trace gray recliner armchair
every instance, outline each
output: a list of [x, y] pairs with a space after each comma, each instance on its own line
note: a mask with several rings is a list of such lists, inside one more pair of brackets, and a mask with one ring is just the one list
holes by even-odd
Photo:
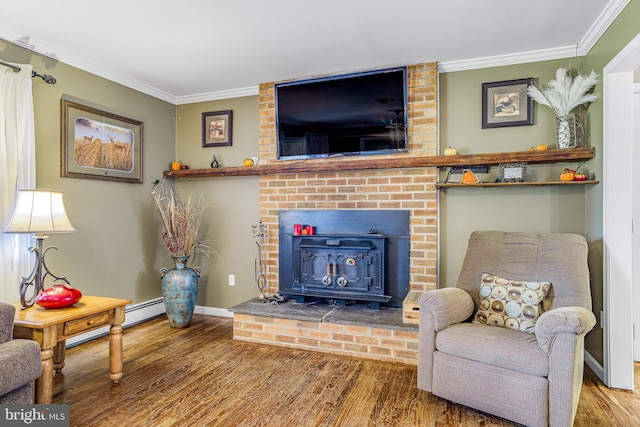
[[[583, 380], [584, 335], [596, 325], [596, 319], [592, 312], [586, 240], [580, 235], [562, 233], [552, 234], [511, 233], [494, 231], [472, 232], [456, 287], [425, 292], [420, 298], [419, 354], [418, 359], [418, 387], [444, 399], [529, 426], [570, 426], [574, 421]], [[533, 293], [528, 287], [548, 290], [547, 295]]]
[[13, 326], [15, 314], [15, 307], [10, 304], [0, 302], [0, 404], [26, 404], [33, 403], [33, 393], [32, 382], [40, 376], [42, 368], [40, 347], [35, 341], [20, 339], [13, 339]]

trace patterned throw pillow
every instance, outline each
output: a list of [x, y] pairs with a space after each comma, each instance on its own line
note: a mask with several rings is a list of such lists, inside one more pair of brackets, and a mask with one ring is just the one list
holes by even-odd
[[542, 313], [542, 301], [549, 291], [551, 286], [550, 282], [537, 282], [515, 281], [484, 273], [482, 277], [479, 306], [472, 323], [504, 327], [530, 333], [534, 333], [536, 321]]

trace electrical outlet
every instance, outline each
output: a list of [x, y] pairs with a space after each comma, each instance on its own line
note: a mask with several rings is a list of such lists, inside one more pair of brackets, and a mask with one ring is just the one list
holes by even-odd
[[229, 274], [229, 283], [228, 281], [229, 286], [235, 286], [235, 275], [233, 274]]

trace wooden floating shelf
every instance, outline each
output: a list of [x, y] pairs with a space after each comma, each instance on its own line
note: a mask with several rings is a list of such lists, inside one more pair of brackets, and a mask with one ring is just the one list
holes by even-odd
[[589, 185], [598, 184], [599, 180], [586, 180], [584, 181], [560, 181], [538, 182], [503, 182], [481, 183], [472, 184], [454, 183], [436, 183], [436, 188], [442, 189], [446, 188], [461, 187], [496, 187], [519, 186], [548, 186], [571, 185]]
[[366, 159], [352, 160], [323, 158], [298, 161], [284, 161], [265, 165], [199, 169], [191, 169], [175, 171], [170, 170], [162, 172], [165, 178], [187, 179], [194, 178], [244, 176], [266, 175], [273, 174], [327, 172], [402, 168], [427, 167], [450, 167], [481, 166], [486, 165], [493, 166], [505, 163], [512, 163], [525, 162], [529, 164], [542, 164], [590, 160], [595, 157], [595, 148], [576, 148], [571, 149], [539, 151], [535, 152], [528, 151], [516, 152], [473, 154], [467, 154], [451, 156], [401, 157], [378, 159]]

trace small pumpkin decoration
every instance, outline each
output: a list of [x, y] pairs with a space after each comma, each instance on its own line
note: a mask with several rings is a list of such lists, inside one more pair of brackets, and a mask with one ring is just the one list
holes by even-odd
[[560, 180], [563, 181], [573, 181], [575, 177], [575, 170], [572, 170], [565, 168], [562, 172], [560, 176]]
[[463, 174], [462, 183], [465, 184], [474, 184], [479, 183], [478, 179], [472, 171], [468, 169], [464, 169], [466, 170], [463, 170]]
[[171, 163], [171, 170], [176, 171], [180, 170], [181, 168], [181, 163], [176, 161]]
[[546, 151], [548, 150], [548, 146], [545, 144], [540, 144], [536, 146], [536, 151]]
[[457, 155], [457, 150], [454, 148], [450, 146], [444, 150], [444, 155], [447, 156], [453, 156]]

